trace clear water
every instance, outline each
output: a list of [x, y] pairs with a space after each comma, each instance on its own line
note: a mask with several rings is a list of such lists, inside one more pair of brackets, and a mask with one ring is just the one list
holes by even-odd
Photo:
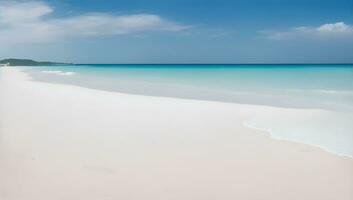
[[185, 98], [231, 102], [289, 107], [316, 108], [332, 109], [344, 111], [353, 109], [353, 65], [74, 65], [72, 66], [48, 67], [33, 68], [31, 72], [35, 79], [45, 81], [69, 83], [97, 89], [138, 94], [158, 96], [165, 96]]
[[[300, 142], [320, 147], [335, 154], [353, 157], [353, 65], [73, 65], [69, 66], [43, 67], [26, 68], [27, 72], [37, 81], [71, 84], [96, 89], [143, 95], [163, 96], [203, 100], [219, 101], [272, 106], [290, 108], [300, 108], [304, 111], [298, 116], [298, 112], [286, 112], [284, 117], [282, 111], [273, 119], [266, 117], [266, 113], [262, 116], [256, 116], [243, 123], [247, 126], [267, 131], [275, 138]], [[284, 119], [280, 124], [276, 119]], [[307, 112], [308, 109], [316, 109], [312, 111]]]

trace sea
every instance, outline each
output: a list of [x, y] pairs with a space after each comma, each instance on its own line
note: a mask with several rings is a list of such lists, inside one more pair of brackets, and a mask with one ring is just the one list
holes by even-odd
[[72, 64], [72, 65], [24, 67], [24, 71], [30, 75], [35, 81], [75, 85], [94, 89], [138, 95], [157, 96], [210, 101], [268, 106], [283, 108], [323, 110], [330, 114], [324, 115], [325, 120], [316, 122], [314, 117], [312, 122], [303, 122], [302, 127], [299, 123], [295, 130], [280, 126], [267, 129], [275, 138], [293, 140], [319, 146], [330, 152], [340, 155], [353, 157], [353, 64]]

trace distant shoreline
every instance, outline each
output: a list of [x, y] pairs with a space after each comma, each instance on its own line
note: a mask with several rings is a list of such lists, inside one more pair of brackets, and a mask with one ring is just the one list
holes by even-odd
[[38, 61], [30, 59], [7, 58], [0, 60], [0, 64], [9, 64], [9, 66], [45, 66], [78, 65], [76, 66], [85, 65], [102, 65], [106, 66], [113, 65], [129, 65], [127, 66], [136, 65], [145, 65], [143, 66], [149, 65], [164, 66], [183, 65], [206, 66], [269, 66], [276, 67], [285, 65], [288, 66], [331, 66], [333, 65], [347, 67], [353, 67], [353, 63], [297, 63], [68, 63], [64, 62], [44, 61]]
[[37, 61], [29, 59], [25, 59], [7, 58], [9, 59], [4, 59], [0, 60], [0, 64], [2, 64], [8, 66], [52, 66], [65, 65], [69, 65], [74, 63], [63, 63], [59, 62], [43, 61]]

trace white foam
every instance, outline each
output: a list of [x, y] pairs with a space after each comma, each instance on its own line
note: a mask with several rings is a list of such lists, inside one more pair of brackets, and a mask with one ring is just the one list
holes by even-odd
[[353, 157], [353, 132], [352, 134], [353, 125], [351, 122], [353, 119], [353, 115], [348, 113], [343, 113], [318, 110], [310, 110], [294, 111], [288, 110], [275, 116], [255, 116], [243, 123], [244, 126], [251, 128], [268, 132], [272, 138], [297, 142], [319, 147], [334, 154], [344, 156]]
[[54, 70], [50, 71], [40, 71], [43, 73], [55, 74], [62, 75], [67, 75], [65, 76], [73, 75], [76, 73], [74, 72], [66, 72], [58, 70]]

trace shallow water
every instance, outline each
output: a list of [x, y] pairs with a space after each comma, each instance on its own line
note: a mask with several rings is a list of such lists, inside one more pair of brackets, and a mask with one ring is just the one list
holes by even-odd
[[72, 66], [48, 67], [37, 67], [30, 70], [32, 76], [37, 80], [54, 82], [67, 83], [98, 89], [121, 92], [157, 96], [167, 96], [185, 98], [266, 105], [290, 107], [317, 108], [331, 109], [344, 111], [353, 110], [353, 67], [349, 65], [74, 65]]
[[352, 65], [73, 65], [69, 66], [41, 67], [24, 68], [36, 81], [71, 84], [97, 89], [127, 93], [147, 95], [218, 101], [272, 106], [279, 107], [324, 110], [319, 114], [313, 111], [311, 116], [295, 116], [290, 113], [282, 118], [286, 119], [278, 123], [272, 119], [267, 120], [263, 117], [250, 119], [244, 123], [250, 127], [268, 131], [274, 138], [297, 141], [321, 147], [335, 154], [353, 156], [353, 69]]

